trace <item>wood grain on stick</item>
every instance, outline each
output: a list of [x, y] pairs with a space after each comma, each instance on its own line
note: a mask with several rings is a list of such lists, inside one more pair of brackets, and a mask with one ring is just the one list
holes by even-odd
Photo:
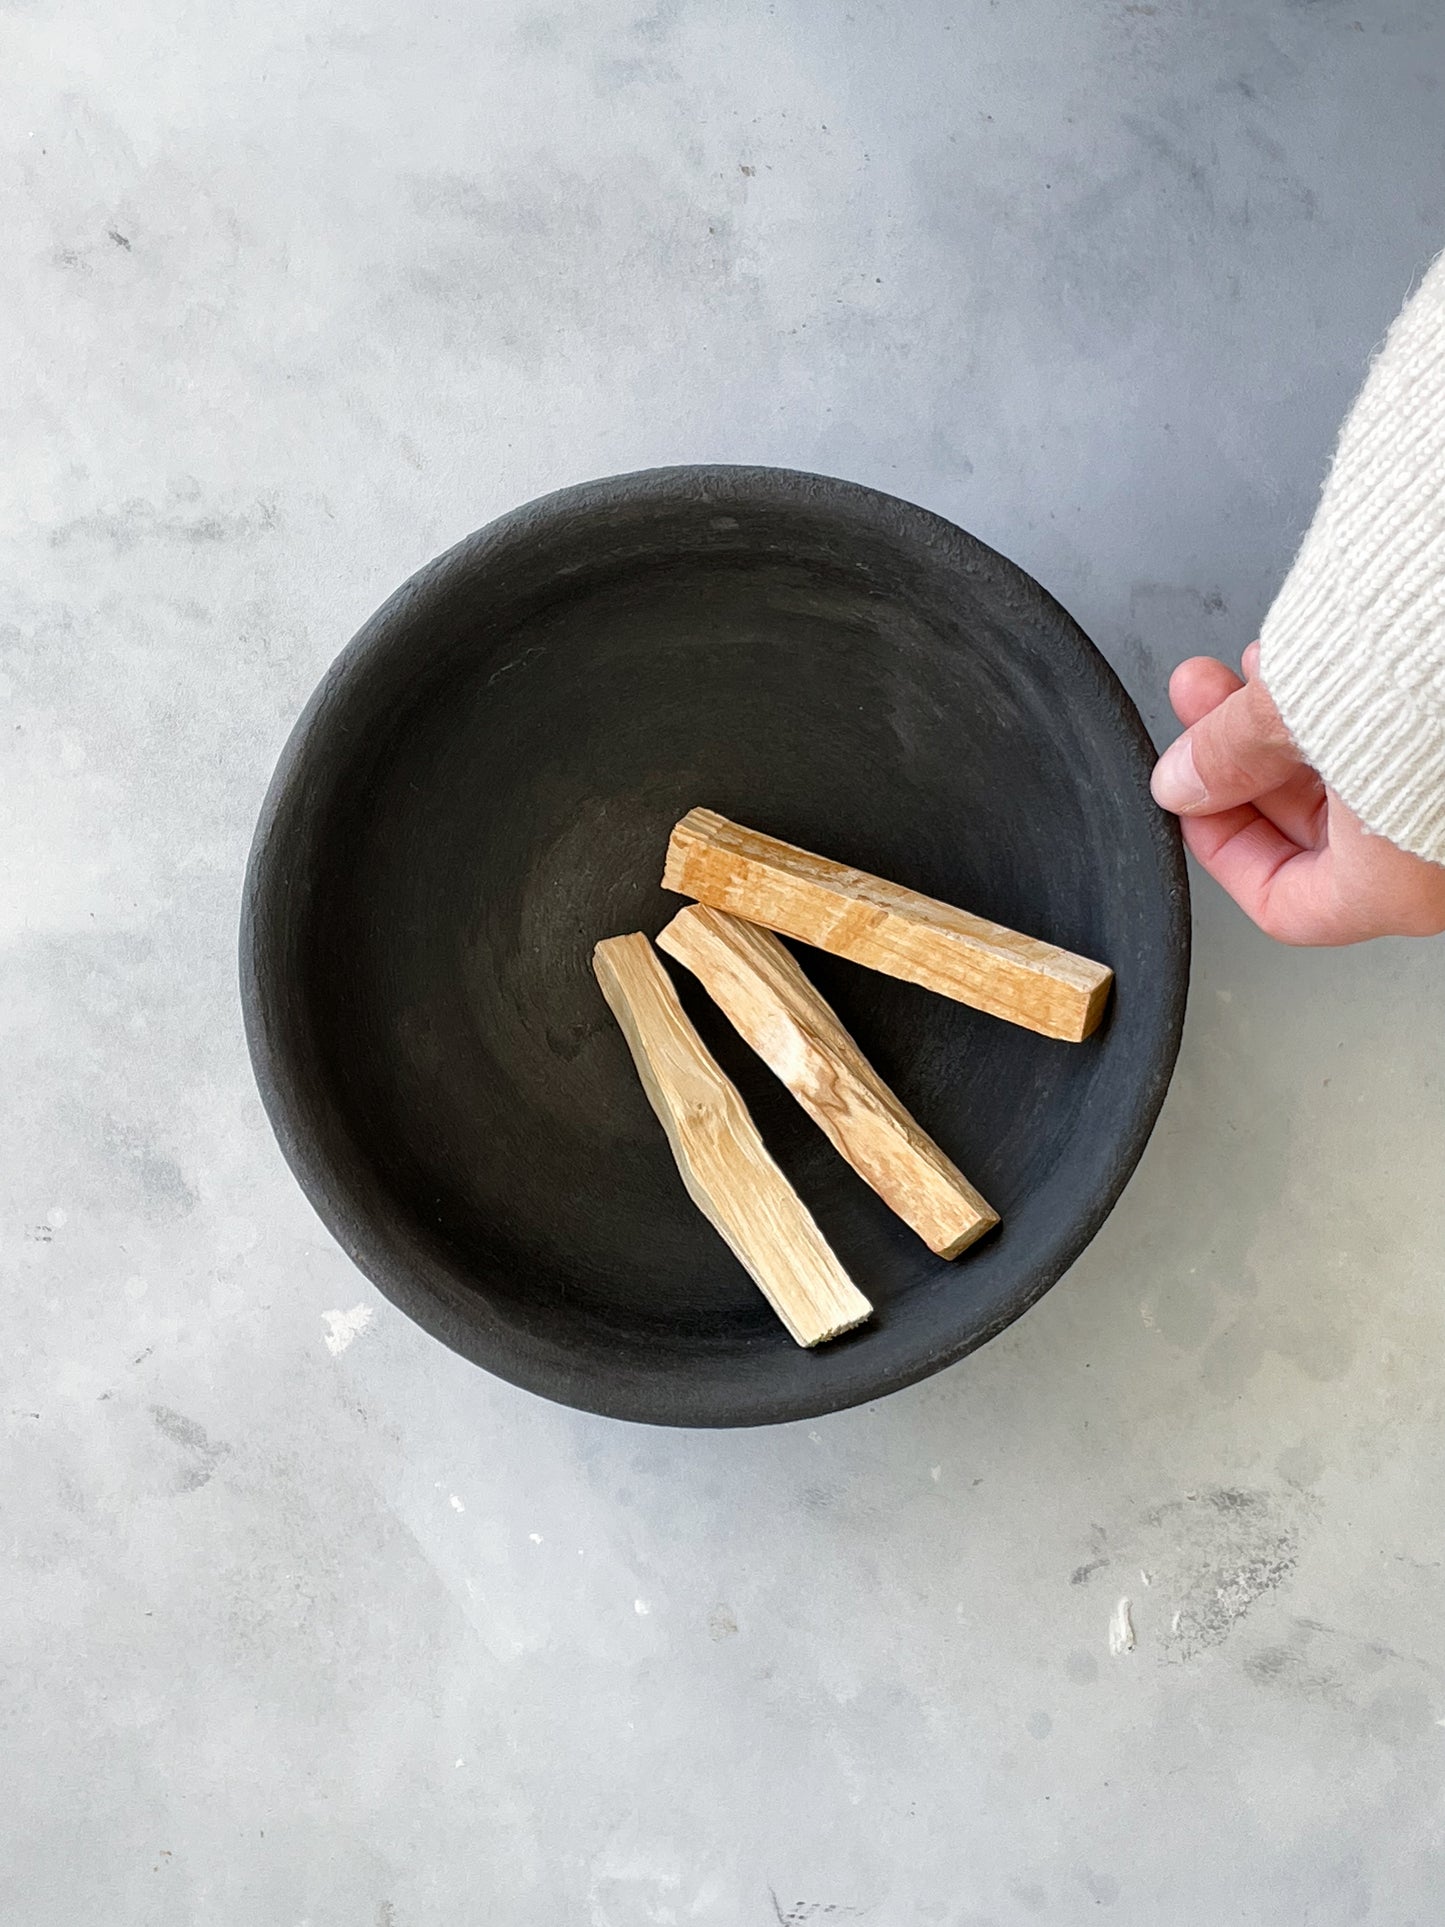
[[666, 888], [865, 966], [912, 982], [1045, 1035], [1079, 1042], [1097, 1028], [1114, 974], [1103, 965], [897, 885], [739, 826], [708, 810], [693, 809], [676, 825], [670, 840], [663, 880]]
[[845, 1028], [779, 939], [768, 930], [714, 909], [696, 904], [683, 909], [657, 938], [658, 947], [691, 970], [742, 1036], [778, 1076], [851, 1165], [939, 1256], [954, 1258], [998, 1222], [998, 1216], [877, 1075]]
[[624, 1033], [647, 1096], [663, 1126], [687, 1190], [770, 1301], [797, 1343], [811, 1347], [857, 1326], [869, 1317], [872, 1307], [847, 1276], [809, 1212], [769, 1154], [739, 1093], [711, 1056], [681, 1006], [674, 987], [647, 937], [636, 933], [603, 940], [594, 950], [594, 969], [603, 992]]

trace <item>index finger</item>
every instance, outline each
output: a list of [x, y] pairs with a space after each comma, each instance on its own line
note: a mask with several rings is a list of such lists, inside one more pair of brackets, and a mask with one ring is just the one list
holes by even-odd
[[1303, 850], [1252, 804], [1244, 804], [1216, 814], [1182, 819], [1182, 833], [1190, 853], [1264, 932], [1282, 942], [1305, 945], [1333, 942], [1323, 922], [1328, 856], [1323, 850]]

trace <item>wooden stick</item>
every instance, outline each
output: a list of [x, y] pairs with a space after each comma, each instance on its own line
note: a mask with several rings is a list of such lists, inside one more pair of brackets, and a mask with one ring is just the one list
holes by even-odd
[[603, 992], [622, 1029], [648, 1097], [665, 1130], [687, 1190], [770, 1301], [796, 1342], [811, 1347], [855, 1327], [870, 1316], [872, 1307], [847, 1276], [811, 1216], [766, 1149], [739, 1093], [711, 1056], [682, 1009], [674, 987], [646, 936], [634, 934], [603, 940], [594, 950], [594, 968]]
[[739, 826], [707, 810], [693, 809], [676, 825], [669, 843], [663, 887], [876, 970], [910, 981], [1045, 1035], [1077, 1042], [1088, 1036], [1100, 1022], [1113, 974], [1107, 967], [894, 884]]
[[696, 905], [682, 909], [657, 939], [658, 947], [691, 969], [742, 1036], [782, 1080], [846, 1160], [937, 1254], [952, 1259], [998, 1222], [998, 1216], [877, 1076], [851, 1037], [778, 938], [769, 931], [716, 910]]

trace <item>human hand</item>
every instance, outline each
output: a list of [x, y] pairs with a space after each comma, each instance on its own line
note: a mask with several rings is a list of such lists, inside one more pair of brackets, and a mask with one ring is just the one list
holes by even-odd
[[1256, 642], [1243, 655], [1244, 680], [1212, 657], [1195, 657], [1180, 664], [1169, 681], [1170, 700], [1185, 732], [1160, 758], [1151, 780], [1155, 802], [1181, 816], [1184, 840], [1190, 852], [1266, 934], [1293, 945], [1343, 945], [1385, 935], [1433, 935], [1445, 931], [1445, 867], [1411, 855], [1383, 838], [1372, 835], [1302, 759], [1260, 677]]

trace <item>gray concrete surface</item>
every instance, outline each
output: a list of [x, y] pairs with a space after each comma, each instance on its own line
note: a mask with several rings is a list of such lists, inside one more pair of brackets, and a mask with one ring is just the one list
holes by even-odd
[[[1445, 28], [1435, 3], [1344, 4], [663, 0], [89, 5], [29, 0], [2, 23], [4, 537], [3, 1300], [0, 1917], [21, 1927], [580, 1927], [1240, 1922], [1433, 1924], [1445, 1908], [1445, 1658], [1441, 1635], [1445, 1217], [1441, 945], [1305, 957], [1272, 948], [1205, 885], [1190, 1026], [1176, 1088], [1138, 1178], [1084, 1262], [1020, 1325], [962, 1368], [876, 1408], [772, 1434], [668, 1436], [573, 1415], [493, 1383], [422, 1337], [349, 1269], [291, 1185], [251, 1090], [232, 983], [238, 881], [254, 813], [289, 720], [352, 627], [416, 564], [509, 504], [575, 478], [668, 460], [769, 460], [861, 477], [950, 514], [1024, 563], [1077, 612], [1161, 728], [1161, 679], [1182, 654], [1243, 647], [1287, 564], [1363, 361], [1445, 229]], [[1109, 1616], [1128, 1596], [1138, 1645], [1111, 1656]]]

